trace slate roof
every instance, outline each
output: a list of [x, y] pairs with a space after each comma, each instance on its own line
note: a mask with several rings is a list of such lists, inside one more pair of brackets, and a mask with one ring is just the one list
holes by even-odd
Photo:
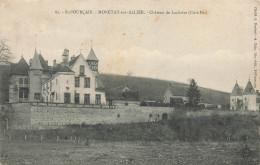
[[237, 82], [236, 81], [235, 87], [234, 85], [233, 89], [231, 93], [231, 96], [242, 96], [242, 91]]
[[33, 57], [32, 62], [32, 63], [29, 69], [33, 69], [42, 70], [43, 69], [37, 52], [36, 49]]
[[90, 52], [86, 60], [89, 61], [99, 61], [97, 57], [92, 48], [91, 48]]
[[42, 70], [47, 70], [45, 71], [49, 70], [49, 67], [45, 60], [41, 54], [38, 55], [42, 68], [44, 69]]
[[60, 64], [57, 65], [57, 66], [53, 68], [53, 73], [62, 72], [74, 72], [67, 66], [63, 66]]
[[74, 65], [80, 55], [77, 56], [73, 58], [73, 59], [69, 61], [69, 66], [70, 66]]
[[256, 95], [256, 93], [252, 85], [250, 80], [249, 80], [245, 89], [243, 93], [243, 95]]
[[17, 64], [13, 64], [9, 65], [11, 66], [11, 74], [14, 75], [28, 75], [29, 64], [28, 66], [28, 64], [23, 57], [22, 57]]

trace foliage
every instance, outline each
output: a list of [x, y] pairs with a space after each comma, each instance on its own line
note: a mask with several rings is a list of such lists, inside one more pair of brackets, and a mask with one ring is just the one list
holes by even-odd
[[189, 89], [188, 87], [187, 93], [188, 101], [187, 105], [191, 107], [197, 107], [200, 101], [200, 96], [201, 98], [200, 92], [198, 88], [198, 86], [195, 80], [193, 79], [191, 79]]
[[10, 49], [9, 45], [7, 45], [7, 41], [8, 40], [4, 39], [0, 41], [0, 61], [6, 61], [10, 62], [10, 61], [13, 57], [12, 58], [12, 53]]

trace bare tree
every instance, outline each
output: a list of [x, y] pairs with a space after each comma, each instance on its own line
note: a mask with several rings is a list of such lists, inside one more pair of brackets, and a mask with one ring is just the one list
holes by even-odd
[[0, 41], [0, 61], [8, 61], [8, 62], [13, 58], [12, 55], [12, 51], [11, 53], [10, 48], [7, 44], [7, 41], [9, 40], [4, 39]]

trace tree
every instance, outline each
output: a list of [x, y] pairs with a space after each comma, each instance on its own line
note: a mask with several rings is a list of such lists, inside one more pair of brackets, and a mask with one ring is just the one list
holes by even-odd
[[193, 79], [190, 80], [190, 85], [187, 92], [188, 102], [188, 106], [195, 107], [197, 107], [200, 101], [200, 97], [201, 97], [199, 89], [198, 91], [198, 86], [195, 80]]
[[10, 61], [12, 58], [12, 51], [11, 53], [10, 48], [7, 44], [7, 40], [6, 39], [2, 39], [0, 42], [0, 61], [10, 62]]

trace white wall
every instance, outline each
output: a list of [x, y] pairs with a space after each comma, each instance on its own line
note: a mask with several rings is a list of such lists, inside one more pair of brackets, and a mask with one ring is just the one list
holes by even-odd
[[[80, 55], [78, 59], [74, 65], [73, 65], [71, 69], [75, 72], [75, 77], [80, 77], [80, 87], [75, 87], [76, 93], [79, 93], [80, 95], [80, 104], [83, 104], [84, 102], [84, 94], [90, 94], [90, 104], [95, 104], [95, 100], [96, 94], [100, 94], [101, 96], [101, 104], [105, 105], [106, 103], [106, 99], [105, 94], [104, 92], [96, 91], [96, 79], [95, 75], [91, 70], [87, 63], [82, 55]], [[89, 77], [90, 79], [90, 88], [84, 88], [84, 81], [85, 77]], [[80, 65], [86, 66], [85, 67], [85, 76], [79, 76], [80, 72]]]

